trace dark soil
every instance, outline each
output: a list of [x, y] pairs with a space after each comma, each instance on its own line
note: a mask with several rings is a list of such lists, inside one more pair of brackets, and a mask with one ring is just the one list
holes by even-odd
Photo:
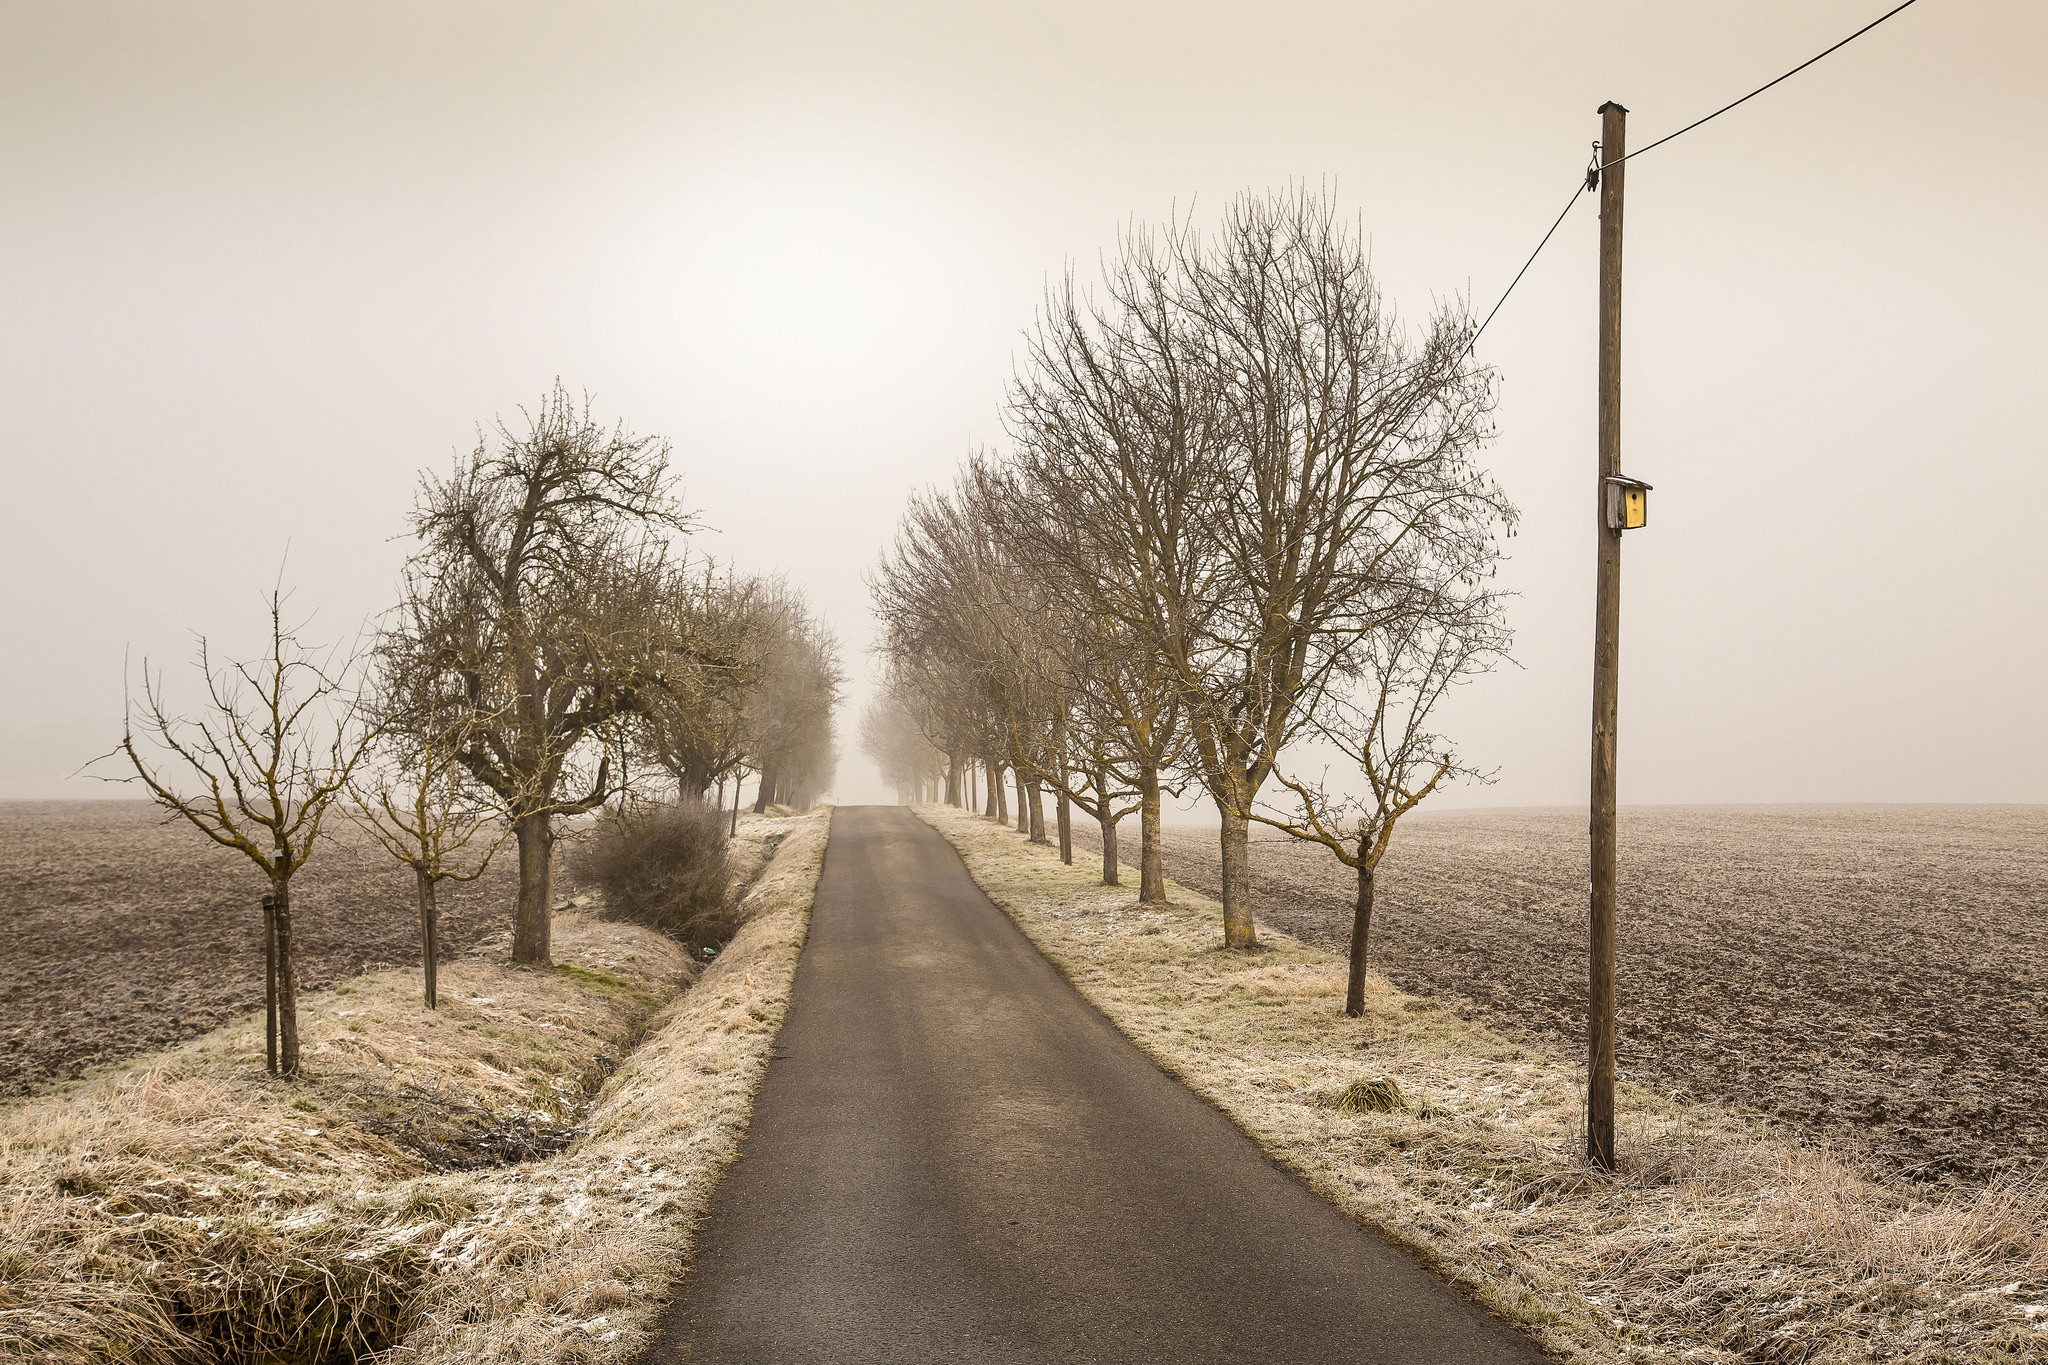
[[[189, 825], [165, 823], [161, 811], [143, 802], [0, 802], [0, 1097], [19, 1095], [42, 1083], [79, 1076], [86, 1067], [165, 1046], [262, 1007], [264, 961], [260, 901], [268, 882], [244, 856], [209, 843]], [[366, 970], [419, 965], [418, 911], [412, 874], [343, 820], [292, 883], [301, 989], [321, 987]], [[442, 882], [440, 896], [445, 961], [509, 929], [516, 890], [516, 853], [508, 843], [477, 883]]]
[[[2003, 1171], [2048, 1173], [2048, 807], [1807, 807], [1640, 807], [1620, 813], [1619, 1057], [1625, 1076], [1663, 1091], [1707, 1096], [1762, 1111], [1920, 1179], [1978, 1181]], [[1372, 940], [1372, 964], [1405, 990], [1460, 999], [1489, 1024], [1554, 1039], [1575, 1053], [1583, 1046], [1586, 988], [1586, 816], [1580, 810], [1528, 809], [1423, 815], [1404, 823], [1383, 866]], [[1349, 932], [1354, 875], [1319, 847], [1263, 842], [1254, 850], [1255, 912], [1263, 922], [1339, 952]], [[1167, 874], [1213, 896], [1219, 863], [1213, 832], [1169, 827]]]

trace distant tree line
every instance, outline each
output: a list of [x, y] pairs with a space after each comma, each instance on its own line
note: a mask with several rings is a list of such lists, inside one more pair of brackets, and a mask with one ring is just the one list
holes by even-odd
[[1380, 295], [1361, 235], [1319, 194], [1299, 190], [1236, 199], [1206, 236], [1187, 223], [1127, 230], [1092, 289], [1068, 276], [1050, 286], [1004, 408], [1011, 452], [971, 454], [950, 488], [914, 496], [871, 584], [882, 629], [885, 682], [862, 720], [861, 742], [902, 794], [978, 803], [989, 818], [1010, 821], [1033, 841], [1048, 842], [1048, 799], [1063, 856], [1071, 862], [1070, 811], [1077, 808], [1101, 829], [1104, 884], [1119, 883], [1118, 819], [1139, 816], [1140, 901], [1164, 900], [1160, 826], [1163, 795], [1202, 791], [1220, 813], [1223, 943], [1253, 947], [1249, 828], [1258, 823], [1325, 846], [1358, 876], [1347, 1010], [1359, 1013], [1376, 872], [1400, 817], [1450, 780], [1480, 776], [1429, 723], [1447, 690], [1502, 658], [1509, 642], [1495, 568], [1517, 513], [1475, 457], [1491, 435], [1495, 376], [1470, 358], [1471, 318], [1461, 302], [1444, 303], [1411, 328]]
[[511, 960], [549, 963], [554, 854], [561, 819], [633, 801], [732, 802], [736, 816], [743, 779], [757, 777], [755, 808], [810, 805], [834, 777], [833, 715], [844, 681], [837, 643], [797, 592], [773, 578], [747, 577], [686, 551], [693, 520], [676, 502], [668, 443], [601, 423], [559, 384], [516, 427], [498, 422], [444, 475], [424, 475], [410, 520], [417, 547], [404, 566], [399, 603], [353, 650], [304, 645], [281, 588], [269, 595], [270, 643], [263, 657], [220, 665], [200, 642], [206, 706], [190, 715], [176, 711], [147, 663], [119, 750], [159, 805], [256, 863], [270, 883], [264, 906], [272, 1071], [293, 1076], [299, 1067], [291, 882], [340, 811], [416, 874], [428, 1006], [435, 1005], [439, 882], [477, 877], [503, 841], [513, 842], [519, 866]]

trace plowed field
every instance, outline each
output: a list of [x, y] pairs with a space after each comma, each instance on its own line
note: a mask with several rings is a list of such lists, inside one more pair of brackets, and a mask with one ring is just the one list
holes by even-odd
[[[2048, 806], [1634, 808], [1620, 813], [1620, 1067], [1645, 1085], [1748, 1105], [1922, 1179], [1978, 1181], [2005, 1170], [2048, 1173]], [[1586, 990], [1586, 834], [1582, 810], [1528, 809], [1422, 815], [1402, 825], [1382, 872], [1371, 948], [1374, 964], [1404, 989], [1450, 998], [1493, 1024], [1582, 1047]], [[1255, 913], [1263, 922], [1340, 951], [1350, 928], [1353, 876], [1322, 849], [1263, 840], [1254, 850]], [[1168, 875], [1213, 896], [1219, 870], [1214, 834], [1194, 828], [1167, 830]]]
[[[39, 1083], [76, 1076], [86, 1066], [165, 1046], [262, 1006], [264, 960], [260, 900], [268, 885], [252, 864], [142, 802], [97, 802], [0, 802], [0, 1098], [21, 1094]], [[323, 986], [369, 968], [419, 963], [418, 914], [412, 875], [343, 820], [329, 825], [336, 831], [292, 883], [301, 987]], [[454, 956], [509, 928], [516, 889], [516, 855], [508, 843], [478, 883], [443, 883], [440, 898], [445, 951]]]

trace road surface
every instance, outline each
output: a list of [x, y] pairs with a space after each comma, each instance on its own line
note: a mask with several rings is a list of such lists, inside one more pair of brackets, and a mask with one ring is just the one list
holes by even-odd
[[1073, 990], [975, 885], [949, 844], [903, 808], [857, 806], [837, 810], [791, 1006], [739, 1160], [725, 1178], [698, 1238], [698, 1253], [651, 1361], [823, 1365], [895, 1362], [1276, 1362], [1525, 1363], [1543, 1358], [1504, 1325], [1460, 1298], [1384, 1239], [1361, 1230], [1269, 1161], [1228, 1121], [1154, 1066]]

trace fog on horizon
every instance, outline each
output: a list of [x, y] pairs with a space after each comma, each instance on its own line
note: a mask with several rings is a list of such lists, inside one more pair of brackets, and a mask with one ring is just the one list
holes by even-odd
[[[0, 798], [136, 796], [74, 774], [120, 737], [124, 661], [148, 657], [189, 700], [191, 631], [246, 651], [280, 564], [318, 639], [345, 635], [391, 602], [415, 480], [561, 379], [605, 416], [672, 439], [685, 500], [709, 527], [693, 547], [801, 586], [843, 640], [854, 682], [841, 721], [840, 800], [890, 801], [854, 738], [873, 670], [864, 582], [912, 489], [946, 481], [970, 448], [1003, 444], [998, 405], [1045, 281], [1071, 263], [1085, 277], [1125, 222], [1208, 216], [1237, 191], [1325, 185], [1368, 232], [1386, 295], [1412, 317], [1451, 294], [1489, 310], [1583, 172], [1603, 99], [1629, 106], [1631, 146], [1642, 147], [1799, 63], [1884, 11], [1884, 3], [1269, 5], [1250, 34], [1241, 11], [1214, 5], [533, 6], [38, 5], [0, 1], [0, 430], [7, 478]], [[1649, 526], [1626, 541], [1620, 669], [1623, 803], [2048, 802], [2048, 448], [2037, 420], [2047, 288], [2048, 8], [2022, 0], [1922, 3], [1744, 107], [1630, 164], [1623, 333], [1624, 469], [1655, 485]], [[1584, 802], [1592, 600], [1595, 203], [1585, 195], [1479, 344], [1504, 377], [1490, 464], [1525, 518], [1509, 548], [1516, 664], [1463, 690], [1445, 725], [1495, 784], [1450, 792], [1424, 809]]]

